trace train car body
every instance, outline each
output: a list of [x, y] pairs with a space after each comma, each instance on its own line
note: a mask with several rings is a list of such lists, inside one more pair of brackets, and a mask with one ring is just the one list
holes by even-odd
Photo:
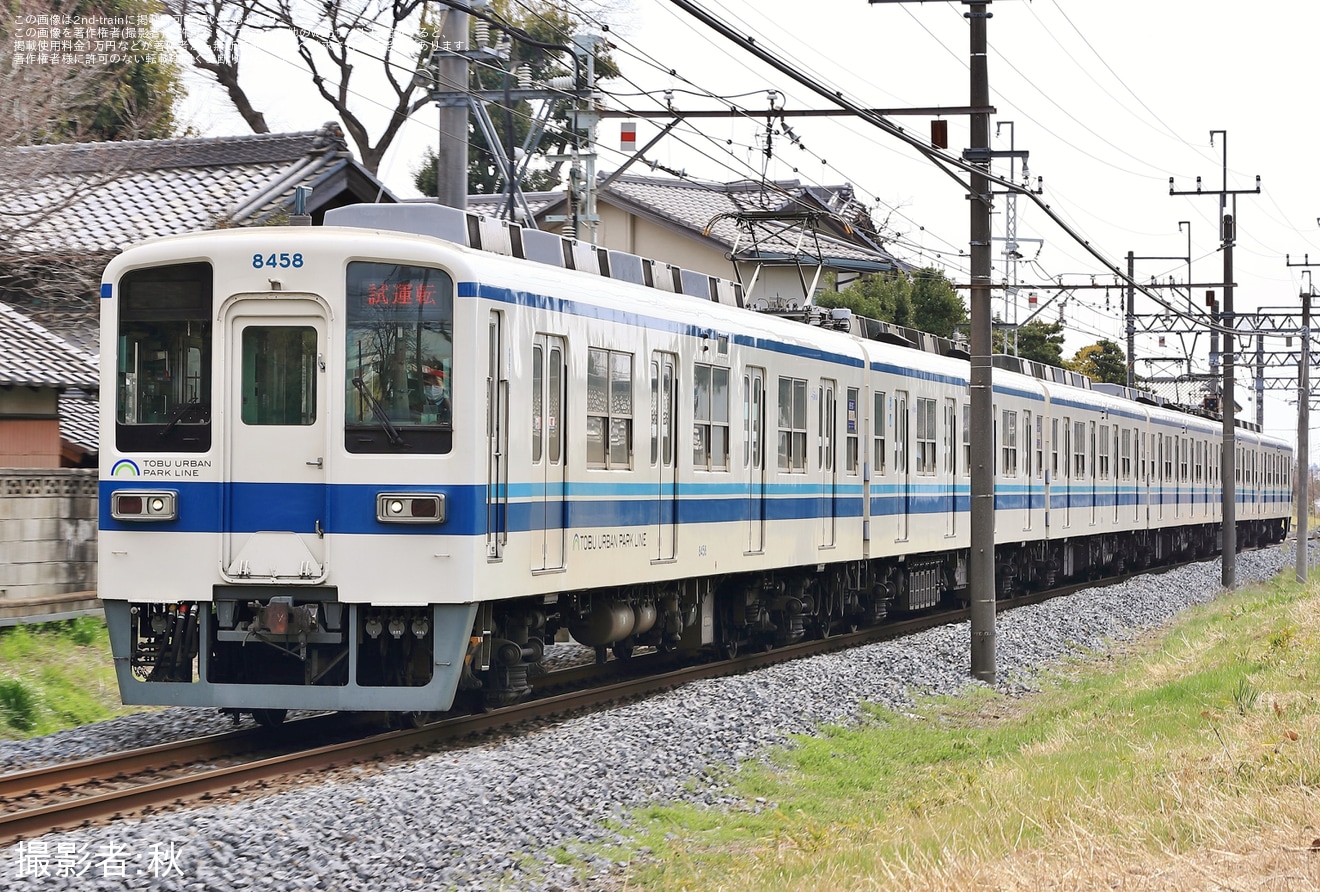
[[[581, 642], [626, 658], [635, 646], [724, 649], [780, 643], [966, 595], [970, 467], [967, 360], [871, 337], [846, 313], [799, 312], [817, 325], [744, 309], [732, 284], [433, 206], [366, 206], [330, 212], [326, 226], [212, 232], [157, 240], [131, 248], [110, 264], [102, 284], [100, 583], [124, 702], [210, 705], [241, 712], [303, 708], [432, 712], [449, 709], [462, 690], [497, 706], [526, 696], [546, 639], [564, 628]], [[997, 574], [1001, 593], [1218, 548], [1218, 422], [1079, 385], [1075, 376], [1008, 359], [995, 373]], [[1244, 544], [1282, 539], [1291, 513], [1289, 447], [1245, 428], [1239, 432], [1238, 516]]]

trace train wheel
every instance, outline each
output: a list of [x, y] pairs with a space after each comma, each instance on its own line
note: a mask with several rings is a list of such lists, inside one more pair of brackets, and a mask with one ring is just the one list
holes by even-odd
[[270, 729], [278, 727], [284, 722], [287, 715], [287, 709], [257, 709], [252, 712], [253, 720], [261, 727]]
[[735, 639], [729, 639], [720, 643], [719, 650], [724, 659], [732, 659], [736, 658], [739, 652], [739, 642]]
[[612, 651], [616, 659], [621, 660], [629, 660], [633, 656], [634, 650], [634, 645], [629, 641], [618, 641], [612, 647]]

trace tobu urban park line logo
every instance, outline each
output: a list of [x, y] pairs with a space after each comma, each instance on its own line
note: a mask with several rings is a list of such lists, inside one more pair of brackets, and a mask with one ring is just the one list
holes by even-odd
[[134, 461], [127, 459], [122, 459], [113, 464], [110, 476], [114, 477], [125, 476], [135, 477], [140, 476], [140, 470], [138, 465]]

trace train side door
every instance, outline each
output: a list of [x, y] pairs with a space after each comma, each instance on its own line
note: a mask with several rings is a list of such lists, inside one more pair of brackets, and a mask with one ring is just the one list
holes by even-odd
[[502, 369], [502, 318], [500, 313], [492, 312], [489, 320], [488, 339], [488, 368], [486, 377], [487, 417], [486, 425], [488, 461], [486, 503], [486, 548], [488, 559], [499, 560], [502, 556], [507, 537], [508, 477], [508, 382]]
[[946, 511], [946, 536], [956, 536], [956, 524], [957, 514], [956, 507], [957, 453], [958, 443], [957, 428], [958, 408], [956, 399], [945, 398], [943, 438], [944, 451], [944, 472], [946, 479], [945, 493]]
[[565, 405], [565, 350], [562, 338], [538, 333], [534, 338], [532, 371], [533, 385], [533, 480], [540, 488], [539, 498], [533, 497], [531, 522], [533, 570], [554, 570], [563, 568], [565, 555], [566, 465], [564, 425]]
[[749, 483], [748, 498], [748, 553], [758, 553], [764, 550], [765, 497], [764, 422], [765, 372], [762, 368], [748, 367], [745, 378], [746, 410], [745, 427], [745, 447], [747, 451]]
[[898, 478], [899, 496], [899, 506], [896, 535], [898, 540], [907, 540], [909, 533], [909, 513], [911, 509], [910, 486], [909, 448], [908, 391], [896, 391], [894, 399], [894, 468]]
[[821, 534], [820, 547], [831, 547], [835, 546], [837, 501], [836, 434], [836, 404], [835, 397], [836, 383], [832, 380], [822, 378], [819, 390], [818, 419], [818, 466], [822, 476], [822, 487]]
[[223, 311], [228, 349], [228, 370], [225, 381], [227, 413], [223, 507], [224, 537], [222, 564], [227, 577], [311, 580], [323, 579], [326, 556], [326, 459], [329, 455], [325, 363], [327, 311], [319, 300], [290, 298], [235, 299]]
[[1072, 486], [1073, 474], [1072, 435], [1072, 423], [1070, 418], [1065, 416], [1063, 420], [1063, 438], [1062, 459], [1065, 482], [1064, 487], [1064, 517], [1063, 528], [1071, 527]]
[[657, 549], [654, 560], [669, 561], [676, 557], [676, 534], [678, 507], [676, 426], [677, 422], [677, 357], [673, 354], [654, 351], [650, 365], [651, 376], [652, 462], [656, 475], [656, 533]]

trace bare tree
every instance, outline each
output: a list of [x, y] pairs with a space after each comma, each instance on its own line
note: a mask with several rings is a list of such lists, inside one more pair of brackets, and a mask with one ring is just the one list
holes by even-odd
[[[168, 12], [180, 23], [182, 45], [197, 69], [207, 72], [227, 92], [233, 104], [255, 133], [268, 132], [268, 126], [240, 81], [240, 46], [256, 33], [272, 34], [287, 42], [302, 61], [319, 95], [333, 108], [356, 147], [361, 163], [374, 174], [391, 144], [407, 119], [429, 101], [416, 71], [427, 51], [415, 40], [422, 28], [421, 0], [328, 0], [313, 4], [291, 0], [163, 0]], [[384, 105], [390, 116], [383, 130], [373, 137], [362, 112], [370, 104]], [[377, 87], [382, 80], [388, 87], [387, 99], [379, 98]], [[365, 86], [361, 82], [373, 70], [378, 78]]]

